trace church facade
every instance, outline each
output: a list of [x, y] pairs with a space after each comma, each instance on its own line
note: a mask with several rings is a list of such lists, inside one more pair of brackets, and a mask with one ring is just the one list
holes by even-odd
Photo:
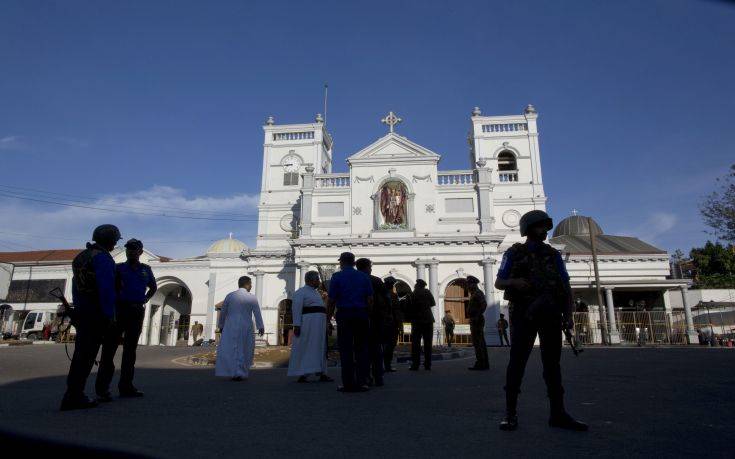
[[[493, 325], [507, 305], [493, 286], [496, 271], [505, 249], [521, 239], [518, 229], [520, 216], [533, 209], [547, 209], [543, 183], [536, 110], [530, 104], [519, 115], [485, 116], [476, 107], [469, 119], [467, 170], [441, 170], [441, 155], [395, 132], [401, 119], [391, 112], [382, 120], [389, 132], [347, 158], [348, 172], [334, 172], [333, 140], [319, 114], [313, 123], [280, 125], [271, 116], [264, 126], [263, 158], [258, 229], [254, 248], [231, 237], [215, 242], [203, 256], [171, 261], [146, 252], [143, 260], [152, 266], [160, 288], [147, 307], [141, 343], [171, 345], [191, 342], [188, 330], [195, 321], [204, 324], [205, 337], [214, 338], [218, 306], [227, 294], [236, 288], [237, 278], [245, 273], [253, 277], [255, 292], [262, 308], [268, 345], [288, 343], [291, 294], [303, 285], [305, 272], [316, 269], [327, 279], [337, 267], [337, 256], [345, 250], [373, 260], [373, 274], [382, 277], [391, 275], [412, 287], [417, 279], [425, 279], [438, 304], [434, 309], [437, 331], [444, 311], [451, 310], [458, 324], [456, 334], [470, 333], [465, 311], [468, 296], [464, 279], [468, 274], [479, 278], [488, 301], [486, 334], [489, 345], [499, 341]], [[611, 236], [600, 259], [600, 277], [606, 288], [604, 304], [597, 309], [598, 318], [606, 310], [612, 311], [610, 327], [614, 326], [616, 295], [646, 292], [662, 309], [670, 308], [670, 294], [686, 296], [686, 282], [669, 280], [668, 253], [631, 237], [628, 245]], [[550, 242], [565, 254], [576, 295], [596, 309], [589, 251], [584, 248], [584, 230], [574, 218], [559, 226]], [[42, 276], [65, 276], [67, 294], [71, 289], [70, 266], [63, 262], [42, 271]], [[13, 278], [23, 279], [26, 271], [19, 268]], [[113, 254], [122, 262], [125, 253], [119, 250]], [[31, 276], [39, 276], [39, 267]]]

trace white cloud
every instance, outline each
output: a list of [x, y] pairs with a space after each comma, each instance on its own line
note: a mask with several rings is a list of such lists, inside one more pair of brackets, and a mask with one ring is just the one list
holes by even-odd
[[620, 232], [624, 235], [631, 235], [639, 238], [644, 241], [651, 243], [656, 243], [660, 241], [662, 236], [664, 236], [677, 226], [679, 219], [676, 214], [668, 212], [655, 212], [651, 214], [638, 226]]
[[[222, 197], [208, 196], [188, 196], [182, 189], [156, 185], [145, 190], [107, 195], [81, 204], [93, 207], [104, 207], [126, 212], [107, 212], [93, 209], [43, 204], [0, 197], [0, 241], [29, 245], [35, 248], [62, 248], [83, 247], [95, 226], [104, 223], [118, 224], [125, 238], [135, 237], [149, 242], [146, 247], [161, 255], [183, 257], [203, 254], [210, 241], [228, 236], [228, 232], [233, 232], [234, 236], [249, 244], [253, 243], [257, 229], [257, 211], [258, 195], [240, 194]], [[193, 217], [205, 217], [219, 220], [184, 218], [174, 218], [173, 215]]]
[[27, 147], [19, 136], [11, 135], [10, 136], [0, 137], [0, 150], [5, 151], [12, 151], [21, 150]]

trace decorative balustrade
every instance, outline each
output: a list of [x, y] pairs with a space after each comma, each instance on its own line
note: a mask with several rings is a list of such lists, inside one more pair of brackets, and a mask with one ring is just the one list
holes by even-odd
[[513, 171], [511, 172], [499, 172], [499, 182], [501, 183], [518, 182], [518, 173], [517, 171]]
[[301, 132], [282, 132], [274, 133], [273, 136], [274, 141], [293, 140], [303, 140], [314, 139], [314, 131], [303, 131]]
[[476, 183], [474, 171], [464, 170], [462, 171], [446, 171], [438, 173], [437, 182], [439, 186], [455, 186], [472, 185]]
[[316, 188], [335, 188], [350, 187], [350, 177], [349, 173], [344, 173], [342, 174], [331, 174], [315, 175], [315, 184]]
[[488, 124], [482, 125], [482, 131], [486, 133], [507, 132], [512, 132], [527, 131], [528, 127], [527, 123], [496, 123], [492, 124]]

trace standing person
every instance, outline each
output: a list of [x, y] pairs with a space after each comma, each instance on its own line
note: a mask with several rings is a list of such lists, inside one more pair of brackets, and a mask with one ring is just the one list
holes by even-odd
[[524, 371], [537, 335], [539, 336], [544, 378], [550, 403], [549, 426], [571, 430], [586, 431], [587, 425], [574, 419], [564, 409], [560, 364], [563, 329], [573, 330], [572, 307], [572, 293], [567, 272], [560, 252], [544, 242], [548, 232], [554, 226], [551, 219], [544, 211], [534, 210], [523, 215], [520, 222], [520, 234], [527, 237], [526, 242], [514, 244], [504, 255], [495, 284], [496, 288], [505, 291], [505, 298], [510, 302], [511, 332], [512, 340], [506, 378], [506, 414], [500, 425], [500, 430], [516, 430], [518, 425], [516, 406]]
[[306, 383], [309, 374], [314, 374], [318, 376], [320, 382], [332, 382], [331, 378], [327, 376], [326, 347], [327, 309], [317, 289], [320, 283], [319, 273], [315, 271], [310, 271], [305, 274], [305, 285], [295, 292], [292, 299], [292, 308], [294, 331], [294, 336], [288, 368], [288, 376], [299, 376], [298, 383]]
[[395, 372], [396, 370], [392, 367], [392, 363], [395, 349], [397, 345], [399, 336], [403, 328], [404, 315], [401, 307], [402, 304], [395, 289], [395, 285], [397, 281], [394, 277], [389, 276], [384, 279], [384, 284], [388, 292], [390, 305], [390, 323], [384, 347], [384, 372]]
[[221, 337], [217, 349], [215, 376], [229, 377], [234, 381], [241, 381], [249, 376], [249, 370], [253, 363], [255, 342], [253, 327], [253, 317], [254, 317], [259, 336], [264, 336], [264, 325], [259, 305], [256, 296], [250, 292], [252, 288], [251, 277], [243, 276], [238, 279], [238, 290], [232, 292], [227, 295], [221, 308], [218, 320], [218, 328], [221, 332]]
[[332, 276], [329, 285], [329, 309], [336, 310], [337, 330], [337, 338], [340, 355], [342, 381], [343, 385], [338, 389], [342, 392], [363, 392], [370, 389], [366, 385], [370, 369], [368, 344], [369, 332], [369, 314], [368, 310], [372, 305], [373, 290], [370, 279], [367, 275], [355, 269], [355, 256], [350, 252], [343, 252], [338, 259], [341, 269]]
[[357, 270], [369, 276], [373, 292], [373, 299], [370, 311], [369, 352], [370, 356], [371, 376], [368, 381], [368, 385], [374, 385], [379, 387], [384, 385], [383, 375], [384, 371], [383, 367], [384, 353], [383, 346], [392, 320], [391, 319], [390, 300], [388, 292], [382, 280], [378, 277], [372, 275], [372, 262], [366, 258], [361, 258], [356, 261], [356, 266]]
[[426, 289], [426, 282], [422, 279], [417, 279], [411, 298], [410, 303], [411, 311], [410, 315], [411, 325], [412, 363], [410, 371], [417, 371], [420, 365], [421, 341], [423, 338], [424, 356], [424, 369], [430, 372], [432, 363], [432, 340], [434, 317], [431, 309], [435, 306], [435, 301], [433, 296], [430, 291]]
[[445, 314], [442, 319], [442, 323], [444, 327], [446, 340], [448, 347], [452, 346], [454, 339], [454, 330], [456, 322], [452, 315], [450, 310], [445, 310]]
[[145, 305], [157, 290], [156, 280], [149, 265], [140, 262], [140, 257], [143, 253], [143, 243], [136, 239], [131, 239], [125, 244], [127, 261], [116, 266], [116, 276], [118, 294], [117, 303], [117, 318], [115, 326], [105, 339], [103, 343], [96, 383], [96, 391], [99, 402], [111, 402], [112, 398], [109, 389], [114, 373], [115, 368], [113, 360], [121, 337], [123, 338], [123, 349], [118, 389], [121, 397], [142, 397], [143, 393], [133, 385], [134, 369], [138, 342], [142, 329], [145, 312]]
[[503, 344], [504, 340], [506, 346], [510, 346], [507, 331], [508, 327], [508, 323], [505, 317], [501, 312], [498, 322], [497, 320], [497, 328], [500, 340], [501, 347]]
[[469, 302], [467, 310], [470, 323], [470, 328], [473, 345], [476, 356], [476, 363], [468, 370], [479, 371], [489, 370], [489, 363], [486, 340], [485, 339], [485, 321], [484, 314], [487, 308], [486, 299], [484, 293], [479, 288], [479, 279], [473, 276], [467, 276], [466, 280], [470, 296]]
[[198, 321], [195, 321], [191, 328], [190, 332], [192, 337], [192, 341], [196, 346], [199, 336], [200, 336], [199, 325]]
[[114, 323], [116, 302], [115, 281], [115, 263], [110, 253], [121, 238], [120, 231], [115, 225], [99, 225], [93, 232], [93, 244], [88, 243], [86, 249], [76, 256], [72, 263], [73, 276], [72, 283], [73, 303], [75, 307], [74, 325], [76, 329], [75, 348], [67, 379], [67, 388], [60, 407], [62, 411], [91, 408], [97, 406], [97, 402], [89, 399], [84, 393], [85, 385], [104, 337]]

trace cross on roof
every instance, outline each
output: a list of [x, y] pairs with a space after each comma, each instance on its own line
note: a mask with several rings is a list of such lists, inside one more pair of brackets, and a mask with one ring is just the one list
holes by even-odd
[[402, 120], [402, 119], [398, 117], [391, 111], [390, 111], [387, 116], [382, 119], [381, 118], [381, 122], [388, 125], [389, 127], [390, 133], [394, 133], [394, 126], [403, 121]]
[[572, 209], [571, 213], [573, 216], [577, 216], [578, 214], [578, 213], [577, 209]]

